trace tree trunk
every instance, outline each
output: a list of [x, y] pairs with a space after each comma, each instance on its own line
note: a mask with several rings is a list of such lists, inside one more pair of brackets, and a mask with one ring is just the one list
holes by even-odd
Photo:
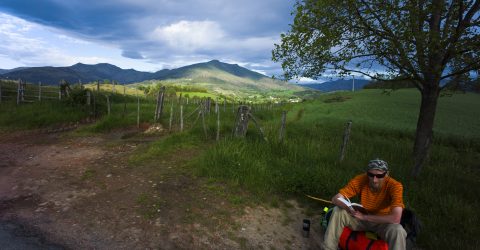
[[425, 87], [421, 92], [422, 96], [421, 101], [421, 105], [417, 125], [414, 148], [413, 152], [415, 164], [411, 174], [414, 179], [418, 176], [423, 165], [428, 157], [429, 150], [433, 135], [433, 128], [436, 110], [440, 89], [438, 84], [431, 84], [429, 85], [425, 84], [424, 87]]

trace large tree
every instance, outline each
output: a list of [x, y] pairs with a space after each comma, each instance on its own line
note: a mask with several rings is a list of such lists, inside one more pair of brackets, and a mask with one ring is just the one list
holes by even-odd
[[411, 174], [415, 177], [419, 175], [422, 166], [427, 158], [433, 134], [433, 127], [438, 98], [442, 87], [441, 83], [470, 72], [480, 69], [480, 16], [479, 12], [480, 0], [409, 0], [297, 0], [294, 13], [295, 17], [290, 29], [287, 33], [281, 35], [281, 43], [276, 45], [272, 53], [274, 61], [281, 61], [286, 79], [301, 77], [317, 78], [323, 74], [335, 74], [341, 76], [360, 73], [379, 80], [397, 79], [411, 81], [421, 93], [421, 103], [413, 151], [415, 163]]

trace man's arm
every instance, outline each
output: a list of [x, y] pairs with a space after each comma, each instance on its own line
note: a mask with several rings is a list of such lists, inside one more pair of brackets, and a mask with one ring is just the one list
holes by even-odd
[[336, 194], [333, 198], [332, 196], [332, 203], [337, 206], [350, 212], [351, 212], [351, 209], [346, 205], [342, 202], [337, 199], [340, 198], [346, 198], [341, 194], [340, 193]]
[[352, 212], [352, 215], [356, 218], [360, 220], [367, 221], [375, 223], [384, 224], [388, 223], [393, 224], [399, 224], [401, 220], [403, 209], [402, 207], [393, 207], [391, 211], [388, 215], [369, 215], [363, 214], [357, 211]]

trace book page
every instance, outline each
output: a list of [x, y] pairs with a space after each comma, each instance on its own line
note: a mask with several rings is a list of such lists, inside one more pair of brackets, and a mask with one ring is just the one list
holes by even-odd
[[348, 198], [338, 197], [340, 198], [336, 198], [340, 201], [350, 208], [350, 209], [358, 211], [362, 213], [366, 214], [368, 213], [366, 209], [360, 204], [356, 203], [351, 203], [349, 199]]
[[348, 198], [339, 197], [338, 199], [337, 197], [337, 199], [349, 207], [351, 207], [352, 204], [351, 203], [348, 199]]

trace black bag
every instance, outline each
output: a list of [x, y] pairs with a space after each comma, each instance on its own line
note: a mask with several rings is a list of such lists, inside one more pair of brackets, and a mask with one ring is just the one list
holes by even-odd
[[405, 208], [403, 210], [400, 224], [401, 224], [407, 233], [407, 240], [411, 240], [414, 243], [416, 243], [416, 239], [421, 230], [422, 224], [418, 217], [416, 215], [411, 209]]

